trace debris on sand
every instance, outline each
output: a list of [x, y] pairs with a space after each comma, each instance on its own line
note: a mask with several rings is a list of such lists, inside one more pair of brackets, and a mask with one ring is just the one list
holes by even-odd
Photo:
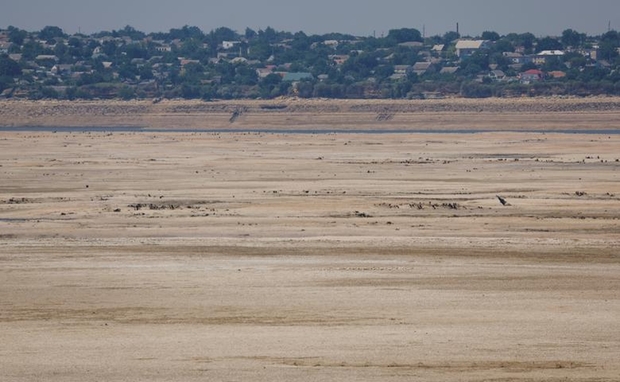
[[496, 195], [496, 196], [500, 203], [504, 206], [508, 206], [510, 205], [506, 200], [506, 199], [498, 195]]

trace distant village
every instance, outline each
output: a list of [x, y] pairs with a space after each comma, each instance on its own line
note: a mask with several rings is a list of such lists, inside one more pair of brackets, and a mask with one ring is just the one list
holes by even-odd
[[478, 36], [461, 36], [456, 30], [429, 37], [414, 28], [393, 29], [383, 36], [361, 37], [336, 33], [313, 35], [278, 31], [270, 27], [256, 31], [248, 28], [242, 33], [223, 27], [205, 33], [197, 27], [186, 26], [165, 32], [147, 34], [128, 26], [120, 30], [99, 32], [91, 35], [65, 33], [60, 27], [48, 26], [34, 33], [11, 26], [0, 30], [0, 98], [33, 99], [148, 99], [177, 98], [210, 100], [219, 99], [269, 99], [284, 96], [311, 98], [372, 98], [401, 99], [561, 96], [620, 95], [620, 34], [612, 29], [599, 36], [590, 36], [568, 28], [559, 36], [537, 37], [530, 33], [500, 35], [489, 30]]

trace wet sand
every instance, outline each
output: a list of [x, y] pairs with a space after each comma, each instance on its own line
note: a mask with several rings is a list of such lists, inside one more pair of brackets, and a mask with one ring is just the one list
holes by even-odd
[[[12, 132], [0, 132], [0, 348], [0, 379], [8, 381], [164, 381], [245, 380], [270, 381], [344, 380], [391, 381], [527, 381], [532, 380], [611, 381], [618, 380], [620, 345], [620, 135], [493, 132], [473, 134], [312, 134], [121, 132], [74, 133]], [[553, 122], [566, 129], [591, 123], [593, 114], [574, 112], [570, 122], [557, 123], [557, 114], [521, 115], [541, 130]], [[445, 118], [448, 125], [490, 129], [494, 121], [463, 122], [463, 114], [430, 114], [430, 118]], [[509, 205], [503, 206], [495, 195], [503, 196]]]

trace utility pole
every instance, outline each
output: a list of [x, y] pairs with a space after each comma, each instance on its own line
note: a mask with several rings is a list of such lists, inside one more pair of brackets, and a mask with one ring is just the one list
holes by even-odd
[[460, 35], [459, 28], [459, 24], [457, 21], [456, 26], [456, 33]]

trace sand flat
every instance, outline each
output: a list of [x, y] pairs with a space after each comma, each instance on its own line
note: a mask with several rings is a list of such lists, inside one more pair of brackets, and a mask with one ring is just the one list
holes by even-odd
[[[573, 112], [570, 122], [558, 122], [556, 113], [522, 116], [543, 132], [348, 134], [125, 132], [0, 132], [0, 356], [0, 379], [10, 381], [120, 381], [219, 380], [518, 381], [532, 380], [613, 381], [620, 375], [617, 359], [620, 352], [620, 134], [557, 134], [545, 130], [553, 120], [562, 129], [588, 124], [594, 114]], [[495, 119], [463, 123], [459, 112], [429, 113], [452, 127], [492, 129]], [[503, 196], [510, 205], [502, 206], [495, 195]], [[607, 125], [614, 126], [613, 111]], [[407, 114], [392, 119], [417, 117]]]

